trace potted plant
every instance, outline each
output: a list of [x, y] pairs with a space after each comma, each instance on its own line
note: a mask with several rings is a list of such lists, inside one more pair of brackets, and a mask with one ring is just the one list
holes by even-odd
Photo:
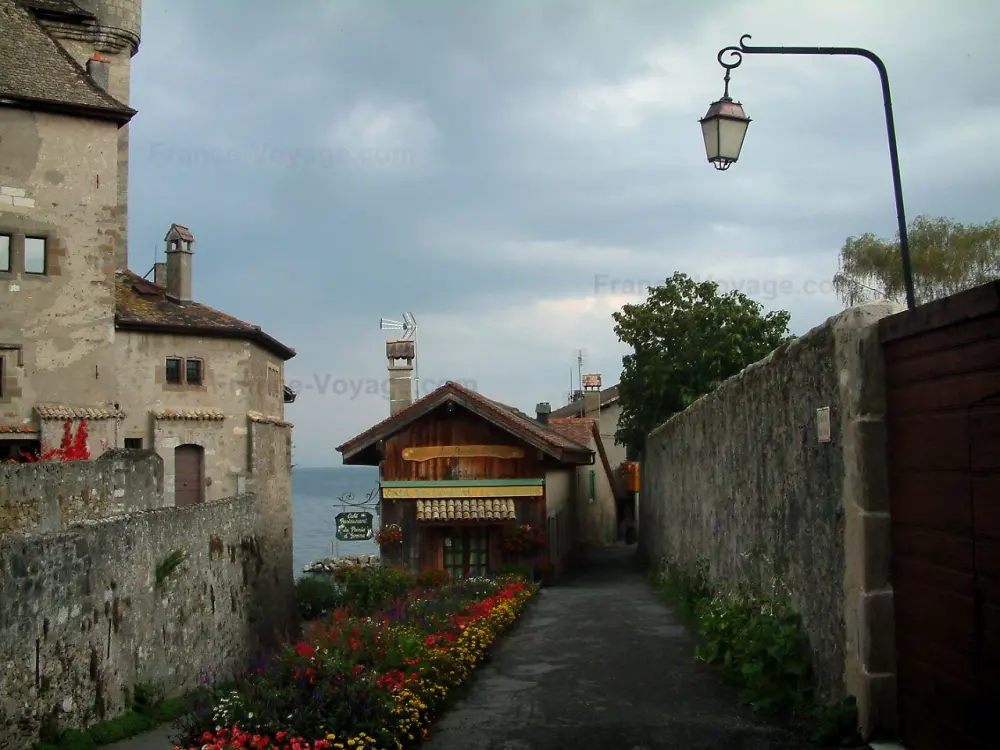
[[504, 549], [520, 555], [531, 553], [545, 545], [545, 532], [528, 524], [520, 524], [505, 531], [503, 542]]
[[374, 536], [375, 542], [382, 546], [401, 544], [403, 540], [403, 534], [401, 526], [397, 524], [388, 524], [382, 526], [379, 530], [375, 532]]

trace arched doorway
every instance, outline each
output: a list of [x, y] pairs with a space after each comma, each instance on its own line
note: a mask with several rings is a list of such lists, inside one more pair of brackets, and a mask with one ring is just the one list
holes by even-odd
[[174, 455], [175, 493], [175, 507], [183, 507], [203, 502], [204, 498], [204, 447], [193, 444], [184, 444], [176, 447]]

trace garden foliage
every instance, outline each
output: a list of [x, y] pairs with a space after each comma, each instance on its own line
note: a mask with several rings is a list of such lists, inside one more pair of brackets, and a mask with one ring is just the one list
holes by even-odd
[[[189, 749], [272, 748], [292, 750], [403, 748], [419, 744], [430, 722], [481, 661], [496, 638], [517, 620], [535, 590], [521, 578], [465, 579], [448, 585], [431, 572], [414, 577], [386, 567], [341, 569], [332, 580], [338, 608], [326, 617], [310, 622], [302, 639], [253, 665], [249, 673], [233, 685], [208, 689], [178, 744]], [[320, 591], [315, 583], [300, 584], [300, 590]]]
[[666, 573], [655, 576], [654, 583], [679, 611], [683, 618], [693, 624], [702, 639], [696, 651], [697, 658], [720, 668], [728, 679], [739, 687], [744, 701], [757, 711], [794, 717], [804, 723], [814, 740], [852, 742], [856, 739], [856, 708], [852, 698], [833, 705], [825, 705], [818, 700], [807, 637], [786, 593], [777, 578], [764, 586], [732, 586], [709, 580], [707, 566], [702, 560], [690, 573], [668, 566]]

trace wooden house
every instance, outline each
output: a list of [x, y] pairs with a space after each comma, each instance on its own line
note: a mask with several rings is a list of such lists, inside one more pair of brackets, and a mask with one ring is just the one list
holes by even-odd
[[[575, 547], [575, 492], [577, 467], [595, 464], [596, 451], [520, 411], [487, 398], [452, 381], [409, 405], [405, 397], [408, 384], [399, 383], [400, 367], [393, 367], [393, 355], [400, 355], [399, 342], [389, 342], [391, 384], [391, 416], [338, 447], [345, 465], [379, 466], [381, 489], [380, 513], [382, 529], [398, 524], [403, 539], [382, 545], [383, 558], [412, 571], [444, 569], [450, 577], [491, 574], [510, 564], [536, 562], [540, 557], [558, 566], [566, 566]], [[512, 532], [526, 524], [545, 533], [545, 545], [531, 552], [529, 558], [508, 549]]]

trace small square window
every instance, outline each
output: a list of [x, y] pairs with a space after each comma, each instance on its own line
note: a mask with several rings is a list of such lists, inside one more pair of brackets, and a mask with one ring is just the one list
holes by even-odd
[[124, 438], [124, 446], [125, 450], [132, 451], [139, 451], [143, 450], [143, 438]]
[[31, 237], [26, 237], [24, 241], [24, 272], [30, 274], [45, 274], [47, 271], [47, 250], [45, 238]]
[[182, 384], [182, 373], [181, 366], [182, 360], [178, 358], [167, 358], [165, 365], [165, 379], [168, 384]]
[[186, 362], [186, 382], [190, 385], [202, 385], [202, 364], [201, 360], [193, 359], [188, 359]]
[[0, 272], [9, 272], [12, 270], [11, 265], [11, 246], [12, 244], [10, 235], [4, 235], [0, 234]]

